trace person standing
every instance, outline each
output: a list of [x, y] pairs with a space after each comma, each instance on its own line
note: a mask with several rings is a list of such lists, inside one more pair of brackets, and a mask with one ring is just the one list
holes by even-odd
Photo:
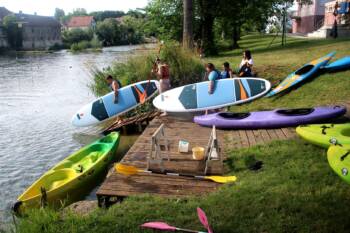
[[215, 87], [216, 81], [220, 79], [220, 75], [219, 71], [216, 70], [214, 65], [211, 63], [207, 63], [205, 66], [206, 72], [206, 76], [209, 81], [208, 90], [208, 92], [210, 95], [214, 93], [215, 89]]
[[162, 62], [158, 57], [153, 67], [151, 72], [159, 79], [160, 83], [160, 88], [159, 92], [162, 93], [170, 89], [171, 88], [170, 79], [170, 72], [169, 65], [164, 62]]
[[122, 86], [119, 80], [115, 79], [110, 75], [109, 74], [106, 78], [106, 81], [110, 90], [114, 92], [114, 103], [117, 104], [119, 100], [119, 91], [118, 91]]

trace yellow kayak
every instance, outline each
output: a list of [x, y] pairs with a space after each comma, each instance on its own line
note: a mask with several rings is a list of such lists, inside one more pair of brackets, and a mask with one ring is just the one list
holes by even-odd
[[350, 184], [350, 146], [341, 146], [337, 145], [339, 146], [333, 146], [329, 147], [327, 154], [328, 161], [331, 167], [336, 174], [343, 180], [349, 184]]
[[96, 179], [101, 172], [105, 171], [115, 155], [120, 139], [119, 133], [114, 132], [82, 148], [65, 159], [52, 168], [29, 187], [23, 194], [19, 196], [16, 203], [14, 204], [13, 209], [16, 213], [21, 213], [26, 209], [39, 207], [45, 205], [56, 205], [62, 203], [80, 189]]
[[320, 124], [300, 126], [296, 128], [296, 132], [297, 132], [299, 136], [313, 144], [317, 145], [321, 147], [327, 148], [332, 145], [350, 145], [350, 122], [345, 124]]

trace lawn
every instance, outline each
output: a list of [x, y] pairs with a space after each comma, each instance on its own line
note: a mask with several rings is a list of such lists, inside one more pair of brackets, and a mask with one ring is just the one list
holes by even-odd
[[[350, 39], [346, 40], [311, 40], [292, 38], [287, 39], [288, 44], [284, 47], [281, 47], [279, 38], [276, 39], [269, 49], [268, 46], [273, 39], [273, 36], [266, 36], [250, 35], [243, 38], [240, 44], [241, 48], [236, 50], [221, 53], [218, 57], [205, 59], [208, 62], [213, 62], [216, 66], [221, 68], [223, 62], [227, 61], [231, 63], [233, 67], [239, 64], [242, 56], [242, 50], [247, 49], [251, 49], [255, 65], [259, 77], [267, 79], [273, 83], [283, 80], [286, 76], [310, 61], [323, 56], [332, 51], [338, 52], [333, 60], [350, 55]], [[350, 82], [350, 71], [335, 73], [326, 73], [316, 77], [298, 88], [290, 91], [288, 94], [271, 98], [263, 98], [246, 105], [231, 107], [231, 111], [248, 111], [268, 109], [284, 107], [308, 107], [339, 103], [345, 100], [350, 100], [349, 92]]]
[[[331, 169], [328, 164], [325, 150], [308, 144], [300, 139], [286, 141], [275, 141], [269, 144], [231, 151], [226, 164], [230, 170], [230, 174], [238, 176], [238, 181], [233, 184], [225, 185], [217, 192], [207, 196], [184, 199], [167, 199], [150, 196], [131, 197], [107, 210], [99, 209], [84, 217], [47, 210], [37, 210], [18, 222], [17, 232], [120, 232], [153, 232], [141, 230], [139, 225], [147, 221], [160, 220], [179, 227], [204, 230], [196, 217], [196, 207], [201, 207], [206, 213], [215, 232], [338, 232], [350, 232], [350, 215], [348, 211], [350, 204], [350, 186], [341, 180]], [[260, 76], [273, 81], [281, 79], [305, 63], [335, 50], [338, 58], [350, 54], [350, 41], [326, 40], [308, 40], [288, 38], [288, 45], [282, 48], [276, 42], [268, 50], [267, 46], [273, 37], [252, 35], [244, 37], [240, 44], [241, 49], [223, 52], [219, 56], [205, 59], [219, 65], [226, 61], [236, 64], [240, 62], [242, 49], [252, 49], [256, 66]], [[323, 75], [281, 97], [268, 99], [263, 98], [246, 105], [231, 107], [232, 111], [242, 111], [284, 107], [301, 107], [337, 103], [350, 99], [348, 92], [350, 85], [350, 71]], [[263, 168], [258, 171], [248, 170], [247, 161], [252, 158], [263, 161]]]

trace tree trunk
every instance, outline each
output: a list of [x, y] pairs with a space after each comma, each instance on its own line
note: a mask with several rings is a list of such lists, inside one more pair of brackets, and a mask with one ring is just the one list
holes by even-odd
[[216, 11], [218, 3], [218, 1], [216, 0], [209, 0], [211, 1], [204, 0], [200, 0], [199, 3], [201, 19], [202, 49], [204, 53], [204, 55], [215, 55], [218, 53], [217, 50], [214, 40], [213, 30], [214, 22], [217, 13]]
[[233, 34], [232, 41], [233, 39], [232, 49], [234, 49], [239, 48], [238, 41], [240, 38], [240, 29], [238, 25], [236, 24], [234, 24], [233, 27]]
[[187, 49], [192, 49], [193, 47], [193, 4], [193, 0], [183, 0], [183, 11], [184, 15], [183, 30], [183, 47]]

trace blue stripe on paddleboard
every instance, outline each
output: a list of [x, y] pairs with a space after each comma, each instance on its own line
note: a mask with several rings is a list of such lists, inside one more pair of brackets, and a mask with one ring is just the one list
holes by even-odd
[[233, 100], [236, 101], [237, 101], [236, 91], [235, 87], [235, 83], [233, 80], [232, 84], [233, 92]]
[[124, 88], [119, 90], [119, 95], [118, 102], [116, 105], [114, 102], [114, 93], [112, 93], [106, 96], [102, 97], [107, 112], [109, 116], [110, 117], [114, 116], [136, 105], [137, 105], [137, 103], [132, 91], [131, 87], [127, 88]]
[[138, 84], [136, 85], [135, 85], [140, 91], [142, 94], [144, 91], [144, 89], [142, 85]]
[[248, 95], [248, 97], [251, 97], [252, 96], [250, 87], [247, 80], [245, 79], [241, 79], [241, 81]]
[[216, 81], [215, 89], [213, 94], [209, 94], [208, 91], [208, 87], [209, 83], [198, 83], [196, 84], [197, 88], [197, 102], [198, 108], [202, 108], [213, 107], [226, 104], [232, 103], [235, 101], [235, 97], [233, 93], [233, 84], [232, 86], [233, 81], [232, 79], [228, 79], [226, 80], [222, 80]]

